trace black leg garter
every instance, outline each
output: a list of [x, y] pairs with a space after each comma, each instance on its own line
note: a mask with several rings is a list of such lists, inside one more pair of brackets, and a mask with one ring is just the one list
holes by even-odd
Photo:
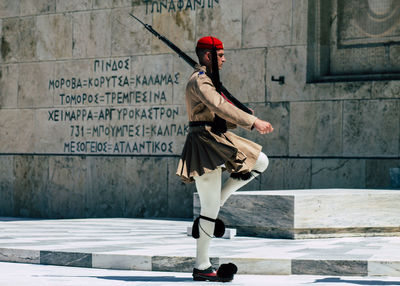
[[233, 177], [231, 178], [245, 181], [248, 180], [253, 176], [255, 177], [255, 173], [259, 175], [262, 173], [256, 170], [252, 170], [251, 172], [243, 173], [231, 173], [230, 177]]
[[[225, 225], [222, 220], [218, 219], [214, 219], [200, 215], [198, 218], [196, 218], [193, 224], [192, 230], [192, 234], [193, 238], [198, 239], [200, 236], [199, 228], [201, 228], [200, 221], [199, 223], [200, 218], [215, 223], [214, 232], [215, 233], [213, 233], [215, 237], [221, 237], [224, 235], [225, 231]], [[202, 229], [207, 235], [211, 237], [211, 235], [210, 235]]]

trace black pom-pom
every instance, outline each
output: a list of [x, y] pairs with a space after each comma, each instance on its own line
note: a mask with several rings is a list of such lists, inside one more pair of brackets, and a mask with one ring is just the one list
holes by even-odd
[[223, 278], [227, 278], [232, 279], [234, 275], [235, 274], [236, 274], [238, 269], [236, 265], [232, 263], [227, 263], [229, 264], [222, 264], [219, 268], [217, 272], [217, 276]]
[[192, 229], [192, 237], [196, 239], [198, 239], [200, 237], [199, 228], [199, 218], [196, 218], [193, 224]]
[[223, 221], [219, 219], [216, 219], [214, 232], [214, 236], [220, 238], [218, 237], [223, 237], [223, 236], [225, 233], [225, 225]]
[[245, 180], [243, 181], [250, 179], [252, 175], [251, 172], [247, 172], [249, 173], [231, 173], [230, 177], [234, 178], [232, 179]]

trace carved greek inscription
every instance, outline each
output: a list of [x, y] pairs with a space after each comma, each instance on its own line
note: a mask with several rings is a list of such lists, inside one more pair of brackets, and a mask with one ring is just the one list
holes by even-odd
[[81, 76], [68, 75], [61, 77], [52, 78], [48, 80], [48, 90], [55, 95], [55, 101], [59, 108], [47, 109], [47, 120], [52, 126], [56, 126], [65, 130], [65, 137], [55, 141], [63, 142], [58, 148], [59, 153], [78, 154], [104, 154], [133, 155], [138, 154], [161, 155], [176, 154], [180, 152], [181, 146], [176, 146], [178, 142], [182, 141], [188, 133], [187, 120], [182, 120], [185, 116], [183, 107], [171, 105], [171, 92], [167, 90], [180, 84], [180, 73], [135, 73], [128, 57], [123, 59], [94, 59], [92, 65], [92, 71], [89, 75]]
[[151, 13], [161, 13], [166, 11], [169, 12], [175, 12], [187, 10], [192, 10], [192, 11], [200, 9], [210, 8], [214, 8], [215, 4], [219, 4], [219, 0], [143, 0], [146, 6], [146, 14]]

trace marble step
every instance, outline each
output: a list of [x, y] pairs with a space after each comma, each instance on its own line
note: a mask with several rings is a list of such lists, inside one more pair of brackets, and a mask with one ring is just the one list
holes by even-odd
[[[185, 230], [192, 225], [192, 221], [182, 220], [117, 218], [79, 219], [56, 219], [52, 220], [19, 218], [9, 219], [0, 218], [0, 261], [78, 267], [155, 271], [191, 272], [195, 263], [196, 249], [196, 241], [187, 235]], [[240, 274], [292, 275], [376, 276], [387, 276], [400, 277], [400, 237], [358, 237], [294, 240], [237, 236], [232, 239], [213, 239], [210, 246], [211, 261], [216, 268], [221, 264], [231, 262], [238, 266]]]
[[[28, 250], [18, 249], [8, 249], [0, 248], [0, 262], [6, 262], [36, 264], [90, 268], [147, 271], [156, 271], [191, 272], [195, 261], [195, 257], [181, 256], [146, 256], [140, 255], [128, 254], [124, 255], [120, 254], [115, 255], [103, 253], [53, 251]], [[324, 275], [347, 276], [383, 276], [400, 277], [400, 261], [370, 261], [366, 259], [357, 259], [353, 260], [343, 259], [333, 259], [315, 258], [299, 259], [281, 258], [223, 257], [210, 257], [211, 262], [215, 268], [224, 263], [233, 263], [237, 265], [239, 269], [238, 274], [277, 275]]]
[[[252, 236], [272, 238], [281, 238], [298, 239], [359, 236], [400, 236], [400, 190], [347, 189], [310, 189], [306, 190], [260, 191], [235, 192], [220, 210], [219, 218], [225, 222], [226, 226], [237, 229], [237, 236]], [[194, 193], [194, 217], [198, 216], [200, 209], [198, 194]]]

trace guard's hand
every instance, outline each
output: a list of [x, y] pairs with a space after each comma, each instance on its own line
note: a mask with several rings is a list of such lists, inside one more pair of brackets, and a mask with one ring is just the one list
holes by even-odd
[[261, 134], [267, 134], [273, 132], [274, 129], [273, 129], [272, 125], [268, 122], [258, 119], [257, 118], [253, 125], [256, 130]]

